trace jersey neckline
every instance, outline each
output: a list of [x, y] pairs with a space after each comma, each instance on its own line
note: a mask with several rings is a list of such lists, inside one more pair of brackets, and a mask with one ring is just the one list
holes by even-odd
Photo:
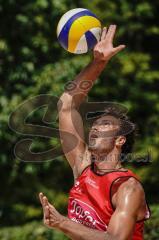
[[119, 170], [115, 170], [106, 172], [102, 174], [95, 172], [94, 168], [94, 164], [93, 163], [90, 165], [90, 169], [92, 173], [93, 171], [93, 173], [98, 176], [102, 176], [106, 175], [110, 173], [117, 172], [128, 172], [128, 169], [124, 170], [126, 171]]

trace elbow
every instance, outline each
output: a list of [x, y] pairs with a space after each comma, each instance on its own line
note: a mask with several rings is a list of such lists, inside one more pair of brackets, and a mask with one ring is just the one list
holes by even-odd
[[59, 99], [57, 103], [57, 106], [58, 112], [62, 111], [71, 110], [69, 109], [73, 108], [73, 100], [72, 96], [67, 93], [63, 93]]

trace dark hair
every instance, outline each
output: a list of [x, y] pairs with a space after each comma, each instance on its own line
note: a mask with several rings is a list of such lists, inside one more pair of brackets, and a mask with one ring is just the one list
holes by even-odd
[[[119, 120], [120, 129], [119, 130], [116, 134], [116, 136], [118, 136], [122, 135], [126, 137], [126, 141], [124, 145], [122, 147], [121, 157], [120, 159], [123, 163], [127, 161], [129, 157], [129, 153], [131, 158], [131, 154], [133, 151], [133, 149], [136, 138], [138, 135], [138, 129], [136, 125], [131, 121], [130, 120], [127, 114], [127, 109], [121, 105], [117, 104], [108, 104], [110, 105], [103, 110], [101, 111], [92, 112], [88, 112], [86, 116], [86, 119], [93, 123], [92, 120], [94, 121], [94, 120], [99, 118], [103, 116], [109, 115], [114, 117]], [[144, 163], [145, 166], [149, 165], [150, 162], [151, 164], [151, 156], [149, 151], [146, 155], [138, 157], [135, 157], [135, 162], [133, 162], [134, 166], [137, 166], [138, 162], [140, 164], [142, 161], [142, 167]]]
[[132, 122], [130, 120], [126, 113], [125, 109], [121, 108], [117, 106], [108, 106], [107, 108], [102, 111], [97, 112], [93, 113], [92, 111], [90, 119], [91, 118], [100, 118], [100, 117], [109, 115], [114, 117], [118, 119], [119, 120], [120, 128], [118, 132], [116, 134], [117, 136], [122, 135], [123, 135], [126, 137], [126, 141], [122, 148], [122, 155], [127, 155], [128, 153], [132, 153], [133, 148], [135, 140], [136, 135], [136, 125]]
[[126, 137], [126, 141], [122, 148], [122, 153], [123, 155], [127, 155], [127, 154], [132, 152], [135, 140], [136, 134], [136, 125], [132, 122], [130, 121], [129, 117], [128, 117], [126, 112], [121, 111], [121, 109], [114, 107], [108, 107], [105, 111], [104, 115], [110, 115], [116, 118], [120, 121], [120, 128], [118, 132], [117, 133], [118, 137], [120, 135], [124, 135]]

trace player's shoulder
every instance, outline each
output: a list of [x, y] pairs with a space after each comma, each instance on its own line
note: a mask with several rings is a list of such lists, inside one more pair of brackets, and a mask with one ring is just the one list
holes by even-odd
[[143, 198], [145, 194], [144, 191], [142, 184], [141, 185], [140, 181], [133, 177], [129, 177], [131, 178], [128, 178], [128, 180], [122, 183], [118, 189], [118, 194], [126, 195], [125, 194], [133, 195]]

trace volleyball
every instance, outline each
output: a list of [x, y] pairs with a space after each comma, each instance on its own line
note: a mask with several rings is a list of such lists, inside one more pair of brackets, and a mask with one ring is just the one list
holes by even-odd
[[69, 52], [76, 54], [82, 54], [88, 52], [88, 50], [93, 49], [93, 48], [100, 39], [101, 35], [101, 23], [97, 16], [89, 10], [87, 9], [81, 8], [78, 8], [70, 10], [63, 15], [60, 20], [57, 27], [57, 36], [58, 40], [62, 47], [68, 51]]

